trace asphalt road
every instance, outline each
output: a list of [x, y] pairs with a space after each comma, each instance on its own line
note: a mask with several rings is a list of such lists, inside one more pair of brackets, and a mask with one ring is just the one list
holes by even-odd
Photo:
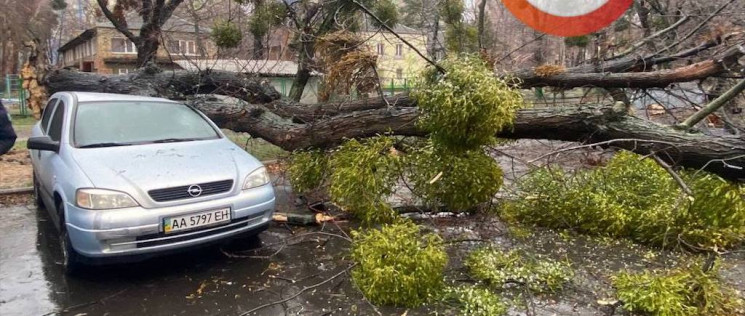
[[[21, 315], [239, 315], [266, 304], [270, 304], [249, 315], [321, 315], [368, 314], [374, 312], [354, 288], [345, 272], [350, 263], [344, 258], [348, 242], [341, 238], [316, 233], [320, 228], [287, 228], [276, 224], [257, 238], [239, 239], [228, 244], [190, 251], [186, 253], [152, 259], [142, 263], [89, 268], [83, 277], [67, 277], [62, 272], [57, 234], [47, 214], [31, 206], [18, 205], [0, 209], [0, 316]], [[338, 276], [295, 297], [303, 289], [327, 280], [336, 275]], [[271, 304], [282, 300], [288, 300], [280, 304]]]

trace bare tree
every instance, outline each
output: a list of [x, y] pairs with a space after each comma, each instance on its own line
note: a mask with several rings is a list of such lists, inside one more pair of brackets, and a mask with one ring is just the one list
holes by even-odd
[[[157, 0], [154, 2], [151, 0], [141, 0], [141, 2], [134, 0], [115, 0], [113, 12], [109, 8], [108, 0], [97, 0], [102, 12], [109, 21], [113, 24], [116, 29], [134, 43], [137, 49], [137, 63], [138, 67], [143, 67], [156, 58], [157, 51], [160, 45], [160, 40], [163, 26], [183, 0]], [[133, 33], [129, 28], [125, 16], [125, 12], [129, 9], [136, 9], [143, 22], [138, 34]]]

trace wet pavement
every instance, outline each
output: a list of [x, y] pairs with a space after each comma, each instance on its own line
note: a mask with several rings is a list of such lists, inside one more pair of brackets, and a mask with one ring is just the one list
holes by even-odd
[[[63, 274], [57, 233], [45, 211], [36, 210], [28, 196], [0, 203], [0, 316], [29, 315], [316, 315], [432, 315], [434, 311], [441, 315], [454, 315], [453, 311], [439, 305], [415, 309], [376, 307], [367, 302], [353, 284], [347, 271], [351, 263], [348, 258], [350, 222], [307, 227], [287, 226], [275, 224], [257, 237], [238, 239], [224, 245], [218, 245], [153, 259], [140, 263], [90, 267], [82, 277], [68, 277]], [[485, 245], [506, 249], [521, 249], [528, 254], [545, 256], [558, 260], [568, 260], [575, 270], [575, 277], [565, 290], [553, 296], [522, 298], [503, 293], [505, 298], [512, 299], [509, 315], [605, 315], [608, 311], [597, 301], [612, 299], [614, 295], [609, 276], [620, 270], [656, 269], [673, 267], [689, 254], [662, 252], [622, 240], [611, 240], [543, 230], [508, 227], [494, 216], [472, 215], [453, 217], [419, 218], [419, 223], [450, 241], [464, 240], [447, 244], [450, 261], [445, 280], [450, 284], [473, 284], [462, 267], [462, 260], [469, 251]], [[745, 294], [745, 252], [736, 252], [723, 258], [722, 278]], [[274, 177], [278, 212], [300, 211], [294, 205], [291, 190], [282, 178]], [[505, 181], [510, 182], [527, 168], [511, 165]], [[503, 158], [499, 161], [525, 159], [520, 152], [504, 151], [513, 158]], [[404, 204], [411, 197], [399, 190]], [[568, 155], [567, 161], [584, 159]]]
[[265, 304], [289, 298], [304, 287], [324, 281], [335, 275], [340, 276], [285, 303], [263, 308], [250, 315], [322, 315], [343, 310], [362, 312], [370, 308], [350, 283], [345, 271], [349, 264], [344, 258], [347, 241], [333, 235], [331, 228], [328, 235], [296, 228], [293, 235], [287, 228], [276, 226], [254, 238], [237, 239], [226, 245], [214, 246], [134, 264], [90, 267], [82, 277], [66, 277], [60, 265], [61, 256], [56, 232], [47, 215], [32, 206], [13, 206], [0, 209], [2, 213], [0, 224], [0, 315], [238, 315]]

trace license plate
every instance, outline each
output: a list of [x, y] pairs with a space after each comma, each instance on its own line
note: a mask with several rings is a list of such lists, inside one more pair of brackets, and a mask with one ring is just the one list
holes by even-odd
[[217, 225], [230, 222], [231, 216], [230, 208], [224, 208], [222, 209], [214, 210], [191, 214], [183, 216], [173, 217], [163, 219], [163, 230], [166, 234], [181, 231], [195, 229], [201, 227]]

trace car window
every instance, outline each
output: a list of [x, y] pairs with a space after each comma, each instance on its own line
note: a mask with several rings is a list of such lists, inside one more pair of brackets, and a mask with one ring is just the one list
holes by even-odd
[[50, 118], [52, 113], [54, 112], [55, 104], [55, 103], [59, 100], [55, 98], [50, 100], [49, 100], [44, 110], [40, 126], [41, 126], [42, 131], [46, 133]]
[[64, 101], [60, 100], [60, 101], [57, 105], [52, 117], [50, 125], [48, 134], [50, 138], [54, 141], [60, 141], [61, 138], [63, 122], [65, 106]]
[[77, 105], [74, 121], [73, 136], [76, 147], [102, 147], [160, 142], [173, 142], [212, 139], [220, 138], [216, 129], [195, 110], [183, 104], [166, 102], [116, 101], [106, 102], [82, 102]]

